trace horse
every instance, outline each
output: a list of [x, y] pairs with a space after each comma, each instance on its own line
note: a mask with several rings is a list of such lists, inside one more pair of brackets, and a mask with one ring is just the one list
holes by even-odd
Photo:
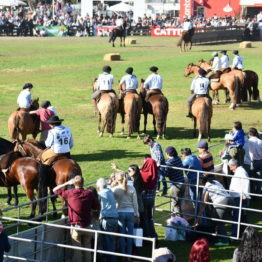
[[[22, 154], [18, 152], [10, 152], [7, 154], [13, 154], [15, 159], [11, 165], [9, 171], [5, 174], [0, 171], [0, 187], [7, 187], [9, 188], [20, 184], [24, 190], [28, 199], [31, 201], [35, 200], [34, 191], [36, 190], [39, 198], [46, 197], [45, 190], [45, 185], [43, 177], [39, 175], [40, 163], [34, 159], [29, 157], [22, 157]], [[31, 210], [30, 217], [35, 217], [35, 212], [37, 203], [31, 203]], [[39, 206], [39, 214], [44, 214], [46, 206], [44, 206], [42, 201], [40, 201]]]
[[[55, 161], [49, 169], [45, 173], [45, 181], [46, 187], [49, 187], [50, 194], [53, 195], [53, 188], [57, 185], [62, 184], [69, 180], [78, 175], [82, 176], [82, 172], [80, 167], [74, 160], [66, 158], [62, 158]], [[16, 145], [14, 150], [18, 151], [24, 156], [28, 156], [34, 159], [38, 159], [44, 149], [39, 142], [33, 139], [29, 139], [24, 141], [17, 141]], [[55, 198], [50, 198], [53, 206], [53, 210], [56, 210], [55, 202]], [[63, 199], [61, 198], [63, 205], [65, 204]]]
[[154, 133], [156, 134], [157, 132], [157, 138], [158, 140], [161, 136], [164, 140], [165, 137], [166, 127], [167, 116], [169, 108], [169, 104], [167, 98], [162, 94], [155, 94], [149, 97], [148, 102], [145, 101], [146, 92], [147, 92], [145, 87], [144, 89], [144, 81], [145, 80], [141, 79], [141, 83], [140, 94], [142, 101], [142, 105], [144, 117], [144, 133], [146, 133], [147, 117], [148, 114], [152, 114], [153, 116]]
[[[97, 103], [97, 107], [99, 112], [98, 119], [98, 132], [100, 137], [102, 137], [104, 133], [105, 128], [107, 128], [107, 132], [111, 135], [109, 136], [112, 137], [115, 131], [116, 119], [119, 106], [119, 102], [117, 96], [113, 93], [101, 93], [101, 97]], [[97, 79], [95, 79], [93, 83], [93, 91], [97, 90]]]
[[[22, 138], [22, 140], [25, 140], [28, 134], [32, 134], [33, 138], [36, 138], [37, 135], [40, 131], [40, 120], [38, 116], [34, 115], [30, 115], [29, 112], [23, 111], [25, 110], [20, 110], [18, 109], [17, 111], [13, 112], [10, 116], [8, 120], [8, 127], [11, 138], [14, 141], [18, 139], [19, 138], [19, 134], [21, 134]], [[31, 105], [29, 110], [35, 110], [39, 108], [39, 98], [32, 100]]]
[[244, 85], [249, 94], [249, 102], [251, 102], [251, 98], [253, 98], [253, 100], [257, 100], [258, 104], [261, 101], [258, 87], [258, 83], [259, 79], [257, 73], [253, 71], [249, 70], [244, 70], [243, 72], [245, 76], [244, 81]]
[[[177, 42], [177, 47], [180, 47], [181, 48], [181, 52], [182, 52], [184, 48], [184, 52], [187, 51], [191, 50], [192, 46], [192, 37], [194, 34], [194, 29], [192, 29], [188, 31], [183, 33], [178, 43]], [[188, 47], [189, 44], [189, 49]]]
[[[210, 86], [211, 90], [215, 91], [221, 89], [227, 89], [231, 98], [231, 104], [229, 108], [233, 110], [235, 108], [239, 101], [238, 99], [239, 83], [239, 79], [236, 77], [232, 75], [222, 74], [220, 77], [219, 82], [212, 82], [211, 80]], [[201, 68], [197, 65], [192, 64], [194, 63], [190, 63], [186, 68], [184, 74], [184, 76], [187, 76], [193, 73], [196, 75], [198, 75], [198, 69]]]
[[117, 28], [113, 29], [110, 35], [109, 42], [109, 43], [112, 42], [112, 47], [115, 47], [115, 44], [114, 43], [117, 37], [120, 37], [120, 47], [124, 46], [125, 48], [125, 38], [126, 36], [125, 29], [123, 29]]
[[194, 117], [194, 129], [193, 136], [196, 137], [196, 127], [197, 125], [199, 130], [198, 141], [200, 141], [201, 140], [203, 135], [207, 133], [208, 141], [210, 141], [210, 130], [212, 114], [213, 114], [212, 103], [209, 98], [205, 97], [199, 97], [193, 102], [192, 109], [192, 113]]
[[[142, 101], [140, 96], [136, 93], [127, 92], [121, 104], [121, 99], [119, 102], [119, 111], [121, 116], [122, 130], [122, 134], [124, 134], [125, 117], [127, 119], [128, 130], [128, 134], [127, 138], [130, 138], [132, 133], [137, 132], [137, 139], [141, 138], [140, 137], [140, 119], [142, 108]], [[122, 92], [121, 88], [119, 96], [121, 96]]]
[[[14, 151], [13, 150], [15, 146], [15, 142], [11, 142], [5, 139], [1, 138], [0, 139], [0, 157], [4, 154], [6, 154], [12, 151]], [[6, 203], [9, 205], [11, 205], [12, 197], [12, 192], [11, 187], [8, 187], [7, 189], [7, 193], [8, 197]], [[13, 189], [15, 201], [14, 206], [18, 205], [19, 201], [18, 202], [17, 185], [16, 185], [12, 187], [14, 188]]]

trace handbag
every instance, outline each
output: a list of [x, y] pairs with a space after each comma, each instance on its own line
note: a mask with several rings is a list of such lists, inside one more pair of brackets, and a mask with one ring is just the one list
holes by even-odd
[[[133, 233], [134, 237], [135, 236], [143, 237], [143, 229], [141, 228], [134, 228]], [[142, 247], [143, 245], [143, 240], [139, 238], [135, 238], [134, 241], [134, 245], [137, 247]]]

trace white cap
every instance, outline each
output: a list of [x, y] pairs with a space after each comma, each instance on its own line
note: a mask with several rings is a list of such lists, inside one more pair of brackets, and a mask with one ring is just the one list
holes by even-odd
[[218, 56], [218, 52], [213, 52], [212, 55], [213, 57]]

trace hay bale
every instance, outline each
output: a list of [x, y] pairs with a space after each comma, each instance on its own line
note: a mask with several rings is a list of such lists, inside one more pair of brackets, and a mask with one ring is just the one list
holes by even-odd
[[130, 44], [130, 45], [138, 43], [137, 42], [137, 40], [133, 38], [129, 38], [127, 39], [126, 40], [126, 44]]
[[109, 54], [105, 54], [104, 57], [104, 61], [119, 61], [120, 59], [121, 58], [119, 53], [107, 53]]
[[241, 42], [239, 45], [239, 48], [251, 48], [252, 46], [252, 42], [248, 41], [243, 41], [245, 42]]

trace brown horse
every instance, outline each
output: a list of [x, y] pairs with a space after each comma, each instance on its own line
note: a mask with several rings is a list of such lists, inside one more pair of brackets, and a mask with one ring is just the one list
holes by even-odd
[[249, 70], [244, 70], [243, 72], [245, 76], [244, 83], [244, 85], [249, 94], [249, 98], [248, 101], [251, 102], [251, 98], [253, 98], [253, 100], [257, 100], [258, 104], [261, 101], [258, 87], [258, 83], [259, 79], [257, 73], [253, 71]]
[[185, 52], [191, 50], [192, 46], [192, 37], [194, 33], [194, 29], [189, 30], [188, 32], [184, 32], [181, 37], [177, 44], [177, 47], [180, 47], [182, 53], [183, 50]]
[[[19, 139], [19, 134], [21, 134], [22, 138], [22, 140], [25, 140], [27, 135], [32, 134], [33, 138], [36, 138], [37, 135], [40, 131], [40, 121], [39, 117], [35, 115], [31, 115], [27, 112], [22, 110], [17, 110], [11, 114], [8, 120], [8, 127], [11, 138], [13, 141], [17, 139]], [[38, 104], [39, 99], [38, 98], [34, 100], [32, 100], [30, 109], [28, 110], [35, 110], [39, 108], [39, 102]]]
[[[213, 91], [221, 89], [227, 89], [231, 98], [232, 103], [231, 104], [229, 108], [231, 109], [235, 109], [236, 106], [239, 101], [238, 98], [239, 83], [239, 79], [236, 77], [232, 75], [222, 74], [220, 78], [219, 82], [211, 82], [210, 87]], [[186, 67], [184, 74], [184, 76], [187, 76], [193, 73], [196, 75], [198, 75], [197, 70], [198, 72], [199, 67], [198, 65], [194, 65], [193, 62]]]
[[109, 43], [112, 42], [112, 47], [115, 47], [115, 44], [114, 43], [117, 37], [121, 38], [120, 39], [120, 47], [125, 47], [125, 39], [126, 35], [124, 27], [123, 29], [115, 28], [115, 30], [114, 28], [110, 34]]
[[144, 87], [144, 81], [145, 80], [141, 79], [141, 83], [140, 94], [142, 100], [142, 104], [144, 117], [144, 133], [146, 133], [147, 117], [148, 114], [152, 114], [153, 118], [154, 132], [157, 133], [157, 139], [161, 138], [159, 137], [165, 138], [166, 126], [167, 116], [169, 108], [169, 106], [167, 98], [162, 94], [156, 94], [151, 96], [148, 100], [148, 102], [145, 101], [146, 92], [147, 92], [145, 88]]
[[208, 141], [210, 141], [210, 130], [212, 114], [213, 114], [212, 103], [207, 97], [199, 97], [193, 102], [192, 109], [192, 113], [194, 117], [194, 137], [196, 137], [196, 127], [197, 125], [199, 130], [198, 141], [200, 141], [201, 140], [203, 135], [207, 133]]
[[[99, 112], [98, 119], [98, 132], [100, 137], [102, 137], [104, 133], [105, 128], [107, 128], [107, 132], [111, 135], [109, 136], [112, 137], [115, 131], [116, 119], [119, 106], [119, 104], [117, 96], [113, 93], [101, 93], [101, 97], [97, 103], [97, 107]], [[93, 86], [93, 91], [97, 90], [97, 79], [94, 79]]]
[[[140, 96], [136, 93], [127, 92], [122, 102], [124, 104], [121, 104], [121, 99], [119, 102], [119, 111], [121, 115], [122, 123], [122, 134], [124, 134], [124, 130], [125, 120], [126, 117], [128, 128], [128, 134], [127, 138], [130, 138], [132, 133], [137, 132], [137, 137], [139, 140], [140, 136], [140, 119], [142, 108], [142, 101]], [[123, 92], [121, 88], [124, 88], [122, 87], [121, 86], [119, 96], [121, 96], [122, 92]]]
[[[9, 170], [6, 175], [2, 172], [0, 172], [0, 186], [5, 187], [9, 187], [16, 186], [20, 184], [25, 192], [28, 199], [31, 201], [35, 200], [34, 191], [36, 190], [39, 198], [46, 197], [45, 190], [45, 186], [43, 177], [39, 175], [40, 163], [37, 161], [29, 157], [21, 157], [21, 154], [18, 152], [9, 152], [15, 155], [17, 155], [17, 159], [12, 163]], [[31, 212], [30, 217], [34, 217], [37, 204], [33, 203], [31, 206]], [[46, 211], [42, 201], [39, 204], [39, 213], [42, 214]]]
[[[65, 159], [60, 159], [54, 162], [49, 170], [47, 170], [46, 182], [46, 186], [50, 188], [50, 194], [53, 195], [53, 188], [57, 185], [62, 184], [69, 180], [77, 175], [78, 175], [82, 176], [82, 172], [80, 167], [74, 160], [63, 158]], [[39, 142], [33, 139], [29, 139], [25, 141], [18, 141], [16, 145], [14, 150], [18, 151], [24, 156], [29, 156], [35, 159], [38, 159], [44, 149], [42, 147]], [[55, 202], [55, 198], [51, 198], [53, 209], [56, 210]], [[61, 198], [62, 202], [64, 201]]]

